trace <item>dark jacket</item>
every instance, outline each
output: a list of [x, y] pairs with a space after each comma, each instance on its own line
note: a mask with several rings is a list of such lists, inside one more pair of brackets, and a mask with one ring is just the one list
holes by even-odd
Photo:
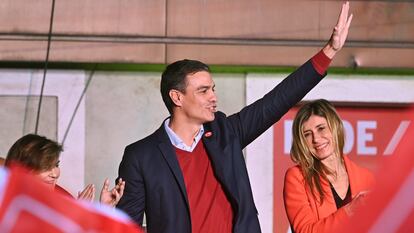
[[[323, 77], [317, 73], [309, 60], [262, 98], [252, 104], [245, 107], [239, 112], [227, 117], [223, 112], [216, 112], [214, 121], [204, 124], [205, 133], [211, 131], [211, 136], [204, 135], [202, 140], [209, 155], [215, 175], [221, 184], [231, 203], [234, 211], [234, 222], [233, 233], [252, 233], [261, 232], [245, 163], [242, 151], [246, 146], [281, 118], [286, 112], [306, 95]], [[129, 214], [137, 223], [142, 224], [144, 210], [146, 215], [147, 228], [149, 233], [191, 233], [191, 223], [188, 200], [182, 172], [176, 157], [175, 150], [162, 124], [153, 134], [126, 147], [122, 161], [119, 168], [119, 174], [126, 182], [125, 192], [117, 207]]]

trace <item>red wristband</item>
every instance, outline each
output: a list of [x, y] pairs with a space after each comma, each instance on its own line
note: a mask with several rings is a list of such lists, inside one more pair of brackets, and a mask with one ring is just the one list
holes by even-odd
[[324, 52], [321, 49], [318, 53], [311, 58], [311, 61], [315, 69], [320, 75], [324, 75], [326, 72], [330, 64], [331, 60], [330, 58], [326, 56]]

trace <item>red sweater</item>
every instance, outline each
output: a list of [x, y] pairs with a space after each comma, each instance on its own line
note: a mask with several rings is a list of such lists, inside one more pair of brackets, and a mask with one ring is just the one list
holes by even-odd
[[232, 233], [233, 210], [220, 184], [214, 174], [209, 158], [202, 141], [199, 141], [193, 152], [189, 152], [176, 148], [176, 152], [180, 167], [183, 173], [189, 203], [192, 228], [193, 233]]

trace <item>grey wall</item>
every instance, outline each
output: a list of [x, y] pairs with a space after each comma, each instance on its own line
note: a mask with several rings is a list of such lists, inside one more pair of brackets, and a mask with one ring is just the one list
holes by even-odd
[[[36, 113], [39, 98], [36, 96], [17, 96], [1, 95], [0, 93], [0, 104], [1, 108], [0, 113], [0, 157], [5, 158], [10, 147], [18, 138], [25, 134], [34, 132], [36, 121]], [[57, 135], [57, 98], [54, 96], [45, 96], [42, 101], [42, 118], [40, 118], [39, 127], [39, 133], [46, 136], [56, 141]]]

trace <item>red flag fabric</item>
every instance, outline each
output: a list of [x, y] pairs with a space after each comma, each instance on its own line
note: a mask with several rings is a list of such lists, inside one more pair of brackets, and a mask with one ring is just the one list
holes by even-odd
[[367, 201], [354, 215], [347, 224], [344, 224], [338, 232], [346, 232], [393, 233], [414, 232], [414, 110], [406, 133], [392, 156], [382, 160], [382, 164], [377, 175], [377, 184], [375, 190], [369, 194]]
[[139, 233], [143, 231], [136, 225], [123, 213], [118, 210], [102, 205], [83, 202], [65, 196], [51, 190], [35, 177], [19, 167], [14, 166], [9, 169], [0, 168], [0, 232], [21, 233], [41, 232], [60, 233], [64, 232], [77, 233], [89, 232], [116, 233]]

